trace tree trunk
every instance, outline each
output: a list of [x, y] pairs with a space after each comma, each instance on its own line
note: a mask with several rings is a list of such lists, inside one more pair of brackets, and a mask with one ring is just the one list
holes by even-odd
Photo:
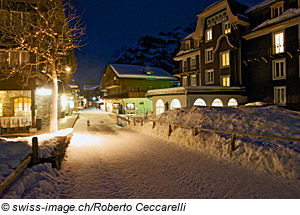
[[57, 117], [58, 111], [58, 101], [58, 83], [57, 78], [56, 69], [54, 64], [51, 64], [50, 69], [51, 69], [52, 83], [51, 81], [52, 87], [51, 103], [50, 108], [50, 128], [49, 132], [52, 133], [57, 132], [58, 130], [58, 115]]

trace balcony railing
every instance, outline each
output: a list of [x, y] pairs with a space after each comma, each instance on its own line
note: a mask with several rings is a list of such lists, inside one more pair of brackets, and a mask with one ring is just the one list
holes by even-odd
[[119, 87], [120, 85], [120, 84], [119, 80], [111, 80], [111, 81], [104, 83], [104, 88], [110, 89], [109, 88]]
[[200, 70], [200, 69], [199, 65], [191, 65], [190, 68], [184, 67], [185, 68], [175, 69], [173, 71], [173, 75], [181, 74], [183, 73], [192, 72]]
[[146, 93], [147, 92], [128, 92], [128, 97], [131, 98], [141, 98], [145, 97]]
[[300, 40], [296, 41], [289, 42], [281, 45], [266, 46], [264, 47], [258, 47], [255, 49], [248, 49], [246, 52], [246, 59], [248, 60], [252, 60], [269, 57], [278, 54], [288, 53], [290, 54], [299, 51], [300, 47]]

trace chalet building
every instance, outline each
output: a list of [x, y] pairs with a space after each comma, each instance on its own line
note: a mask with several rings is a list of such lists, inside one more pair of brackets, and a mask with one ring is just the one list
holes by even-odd
[[99, 102], [100, 98], [99, 85], [84, 85], [83, 90], [85, 101], [85, 107], [89, 107], [100, 108], [100, 104]]
[[162, 69], [154, 67], [145, 67], [133, 65], [119, 64], [109, 64], [102, 76], [100, 86], [100, 90], [104, 93], [105, 105], [105, 109], [110, 112], [131, 114], [138, 113], [143, 113], [152, 112], [152, 100], [145, 97], [147, 91], [153, 89], [169, 88], [173, 86], [178, 82], [176, 77], [173, 76], [167, 72]]
[[146, 95], [153, 98], [153, 108], [156, 114], [172, 108], [197, 105], [204, 106], [236, 106], [249, 102], [262, 101], [269, 104], [274, 104], [293, 109], [300, 110], [300, 59], [299, 55], [300, 27], [300, 17], [299, 0], [265, 0], [250, 8], [234, 0], [221, 0], [204, 9], [198, 16], [197, 26], [194, 33], [190, 34], [182, 41], [181, 48], [174, 60], [179, 62], [179, 68], [174, 71], [174, 75], [180, 78], [181, 88], [164, 90], [151, 90]]
[[[38, 129], [46, 127], [49, 125], [50, 113], [50, 107], [51, 89], [49, 89], [47, 79], [44, 70], [46, 69], [44, 64], [39, 63], [43, 59], [39, 59], [34, 53], [29, 51], [24, 48], [17, 51], [10, 51], [6, 45], [5, 46], [6, 41], [1, 41], [0, 48], [0, 134], [4, 132], [38, 127]], [[21, 0], [0, 0], [0, 9], [1, 25], [10, 28], [18, 28], [22, 27], [25, 21], [29, 22], [34, 15], [33, 11], [27, 8], [25, 2]], [[65, 112], [63, 105], [65, 103], [65, 95], [69, 94], [68, 98], [71, 98], [66, 82], [73, 77], [61, 76], [59, 79], [59, 88], [58, 115], [61, 116], [61, 112]], [[24, 80], [24, 76], [17, 75], [6, 76], [6, 72], [13, 70], [16, 68], [26, 74], [30, 72], [34, 72], [40, 75], [30, 79]], [[73, 65], [72, 62], [76, 62], [72, 53], [70, 59], [65, 60], [66, 65]], [[35, 4], [35, 0], [29, 0], [30, 4]], [[10, 20], [6, 18], [10, 16]], [[0, 32], [0, 39], [1, 37], [1, 30]]]
[[246, 91], [250, 102], [255, 101], [263, 101], [267, 103], [286, 107], [290, 109], [300, 110], [300, 68], [299, 63], [300, 59], [299, 55], [300, 51], [300, 1], [296, 0], [272, 1], [268, 0], [247, 9], [245, 14], [251, 21], [250, 29], [242, 36], [245, 40], [244, 44], [245, 48], [243, 58], [243, 62], [246, 66]]

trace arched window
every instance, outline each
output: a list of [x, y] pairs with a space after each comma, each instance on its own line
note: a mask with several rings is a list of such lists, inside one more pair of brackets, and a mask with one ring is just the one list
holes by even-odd
[[194, 106], [206, 106], [206, 104], [205, 100], [204, 100], [200, 98], [199, 98], [194, 102]]
[[228, 107], [236, 107], [238, 104], [237, 100], [235, 98], [231, 98], [228, 103]]
[[157, 99], [156, 106], [156, 115], [158, 115], [164, 112], [164, 103], [160, 98], [158, 101]]
[[179, 100], [177, 99], [173, 99], [171, 103], [170, 111], [171, 110], [172, 110], [176, 108], [181, 108], [181, 104]]
[[217, 98], [213, 101], [212, 106], [215, 107], [223, 107], [223, 103], [221, 99]]
[[15, 98], [14, 101], [14, 116], [29, 116], [31, 112], [31, 98], [25, 97], [21, 97], [19, 98]]

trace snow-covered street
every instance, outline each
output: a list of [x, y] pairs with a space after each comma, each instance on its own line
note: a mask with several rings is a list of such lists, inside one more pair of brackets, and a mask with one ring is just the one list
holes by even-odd
[[[169, 142], [125, 128], [117, 126], [114, 120], [106, 113], [94, 110], [82, 111], [74, 129], [74, 135], [65, 160], [57, 180], [58, 185], [48, 198], [300, 198], [300, 185], [299, 180], [288, 180], [253, 171], [239, 165], [222, 160], [217, 160], [202, 153], [185, 148], [174, 143]], [[86, 125], [88, 119], [91, 126]]]

